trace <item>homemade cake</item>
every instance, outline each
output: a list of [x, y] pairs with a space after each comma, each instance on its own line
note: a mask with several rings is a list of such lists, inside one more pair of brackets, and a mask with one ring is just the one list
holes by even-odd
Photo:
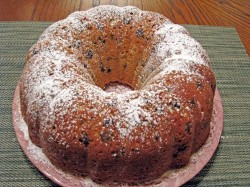
[[[41, 147], [46, 155], [54, 165], [65, 171], [89, 177], [98, 182], [112, 181], [133, 183], [153, 180], [168, 170], [185, 166], [189, 161], [190, 155], [198, 150], [204, 143], [209, 135], [215, 87], [215, 80], [207, 54], [198, 42], [191, 38], [186, 29], [179, 25], [174, 24], [160, 14], [146, 11], [142, 11], [134, 7], [99, 6], [86, 11], [81, 11], [73, 13], [63, 20], [53, 24], [42, 34], [37, 42], [28, 52], [25, 66], [20, 81], [20, 89], [21, 111], [28, 128], [30, 137], [33, 143]], [[123, 84], [126, 89], [117, 93], [108, 88], [113, 85]]]

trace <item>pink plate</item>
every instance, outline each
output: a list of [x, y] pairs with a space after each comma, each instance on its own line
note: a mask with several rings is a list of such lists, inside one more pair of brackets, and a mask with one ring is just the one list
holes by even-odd
[[[64, 172], [52, 165], [45, 155], [43, 154], [42, 150], [31, 142], [29, 138], [27, 126], [22, 117], [20, 109], [19, 84], [18, 84], [15, 91], [12, 108], [13, 120], [13, 124], [16, 134], [18, 141], [26, 155], [33, 164], [45, 175], [53, 181], [58, 184], [62, 186], [73, 187], [85, 187], [100, 186], [92, 181], [89, 177], [80, 177], [69, 174]], [[223, 111], [221, 98], [219, 93], [217, 89], [216, 90], [214, 100], [214, 109], [211, 124], [211, 129], [209, 137], [206, 142], [199, 151], [192, 155], [189, 163], [187, 166], [180, 169], [175, 169], [167, 172], [157, 179], [146, 184], [141, 184], [144, 186], [167, 187], [165, 186], [178, 186], [182, 185], [188, 181], [201, 171], [201, 170], [208, 162], [211, 158], [217, 147], [218, 146], [223, 127]], [[114, 184], [110, 186], [129, 186], [125, 184], [120, 185]]]

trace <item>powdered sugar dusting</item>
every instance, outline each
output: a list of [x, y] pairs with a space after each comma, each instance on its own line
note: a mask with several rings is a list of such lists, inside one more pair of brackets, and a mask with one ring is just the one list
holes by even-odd
[[[123, 96], [118, 97], [119, 104], [118, 108], [121, 114], [121, 119], [124, 119], [125, 123], [125, 126], [121, 128], [122, 127], [119, 128], [122, 136], [128, 136], [131, 131], [138, 126], [145, 125], [152, 122], [153, 120], [149, 111], [147, 111], [142, 107], [146, 106], [146, 100], [143, 99], [140, 94], [142, 94], [142, 92], [138, 93], [139, 92], [135, 93], [129, 93]], [[126, 100], [129, 100], [129, 102], [126, 102]], [[142, 120], [143, 118], [143, 122]]]
[[163, 24], [161, 28], [157, 31], [155, 32], [155, 36], [160, 38], [160, 42], [157, 44], [156, 49], [156, 56], [164, 59], [164, 63], [165, 62], [169, 59], [177, 58], [182, 59], [188, 59], [193, 61], [197, 64], [202, 64], [208, 66], [209, 62], [208, 57], [206, 53], [199, 43], [194, 39], [189, 36], [188, 33], [185, 28], [179, 25], [173, 24]]
[[[21, 115], [20, 110], [20, 105], [19, 108], [17, 110], [18, 112], [16, 121], [17, 120], [19, 121], [17, 122], [21, 122], [17, 124], [20, 126], [18, 126], [21, 131], [23, 132], [24, 136], [22, 136], [26, 139], [24, 140], [29, 140], [29, 137], [28, 128], [24, 120]], [[18, 102], [20, 102], [19, 100]]]
[[133, 89], [127, 85], [121, 84], [122, 83], [117, 83], [113, 82], [115, 83], [111, 83], [106, 86], [104, 90], [107, 92], [116, 92], [114, 93], [120, 94], [124, 93], [128, 91], [130, 91]]
[[29, 143], [27, 149], [35, 160], [43, 163], [48, 165], [52, 165], [48, 158], [45, 155], [40, 147], [38, 147], [35, 145], [29, 140]]
[[[36, 161], [47, 165], [50, 166], [52, 165], [48, 158], [45, 155], [40, 147], [38, 147], [32, 143], [29, 137], [28, 128], [28, 127], [23, 118], [21, 115], [21, 113], [20, 104], [17, 104], [18, 108], [16, 110], [16, 123], [18, 126], [18, 127], [23, 134], [24, 139], [28, 142], [27, 151], [29, 151], [29, 155], [31, 155], [33, 159], [37, 160]], [[20, 101], [19, 96], [16, 103], [20, 103]]]

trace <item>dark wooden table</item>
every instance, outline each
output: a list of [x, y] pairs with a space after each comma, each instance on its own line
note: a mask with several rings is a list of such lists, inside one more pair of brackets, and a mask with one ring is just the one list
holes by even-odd
[[250, 0], [0, 0], [0, 21], [56, 21], [64, 18], [72, 12], [79, 10], [84, 10], [103, 4], [111, 4], [119, 6], [132, 5], [144, 10], [149, 10], [161, 13], [175, 23], [180, 24], [208, 25], [215, 26], [235, 27], [248, 54], [250, 57]]

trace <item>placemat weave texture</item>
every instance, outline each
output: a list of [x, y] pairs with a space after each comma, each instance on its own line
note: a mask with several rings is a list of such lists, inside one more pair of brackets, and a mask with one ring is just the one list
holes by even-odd
[[[250, 60], [245, 51], [234, 28], [217, 27], [197, 26], [185, 25], [191, 35], [199, 41], [209, 54], [212, 62], [212, 67], [215, 73], [217, 81], [217, 85], [222, 97], [224, 112], [224, 127], [223, 132], [218, 149], [210, 161], [201, 172], [184, 186], [250, 186]], [[12, 124], [12, 104], [13, 94], [24, 65], [26, 52], [37, 39], [44, 29], [52, 23], [50, 22], [0, 22], [0, 186], [57, 186], [36, 169], [26, 157], [18, 143], [15, 134]]]

